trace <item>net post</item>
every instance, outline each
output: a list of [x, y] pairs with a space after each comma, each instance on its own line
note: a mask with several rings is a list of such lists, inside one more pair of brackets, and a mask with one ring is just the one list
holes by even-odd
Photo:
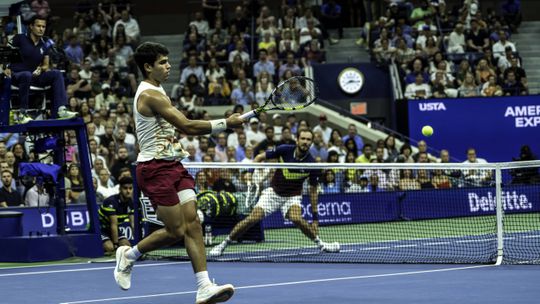
[[497, 165], [495, 169], [495, 173], [496, 193], [495, 195], [496, 199], [496, 212], [497, 234], [497, 259], [495, 265], [498, 266], [502, 264], [503, 258], [503, 212], [504, 212], [502, 204], [502, 177], [501, 166]]

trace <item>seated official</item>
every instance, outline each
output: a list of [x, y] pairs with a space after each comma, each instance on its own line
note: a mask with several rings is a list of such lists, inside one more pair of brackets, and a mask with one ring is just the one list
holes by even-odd
[[[28, 26], [28, 34], [16, 34], [9, 42], [9, 46], [20, 49], [22, 61], [17, 63], [13, 63], [8, 67], [11, 71], [12, 83], [19, 88], [20, 107], [22, 115], [19, 115], [19, 123], [25, 123], [31, 120], [24, 112], [29, 106], [29, 102], [30, 86], [51, 86], [53, 97], [53, 112], [57, 110], [58, 117], [66, 119], [74, 117], [78, 114], [66, 110], [67, 99], [63, 75], [59, 70], [51, 69], [49, 59], [50, 43], [44, 39], [44, 35], [47, 21], [41, 17], [37, 16], [32, 17]], [[53, 113], [54, 118], [56, 113]]]
[[133, 189], [133, 179], [129, 177], [124, 177], [119, 180], [120, 189], [119, 194], [113, 195], [104, 200], [98, 211], [101, 232], [101, 236], [103, 243], [103, 247], [106, 254], [111, 254], [120, 246], [131, 246], [129, 240], [133, 232], [134, 216], [134, 211], [132, 195]]
[[12, 181], [13, 179], [12, 172], [8, 170], [4, 170], [1, 174], [1, 178], [3, 185], [0, 189], [0, 207], [15, 207], [22, 206], [23, 202], [20, 193], [11, 187]]

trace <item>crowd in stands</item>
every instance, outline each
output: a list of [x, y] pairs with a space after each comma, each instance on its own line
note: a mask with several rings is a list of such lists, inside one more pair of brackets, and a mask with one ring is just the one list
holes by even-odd
[[395, 62], [401, 72], [405, 97], [409, 99], [446, 98], [486, 96], [516, 96], [529, 94], [526, 74], [519, 53], [519, 49], [512, 41], [512, 35], [517, 32], [521, 19], [520, 2], [512, 0], [504, 1], [499, 8], [488, 7], [483, 14], [478, 0], [470, 0], [462, 1], [462, 6], [448, 7], [444, 0], [422, 0], [418, 1], [388, 1], [386, 13], [366, 27], [364, 38], [358, 44], [366, 42], [375, 60], [381, 64]]
[[[284, 4], [281, 12], [275, 14], [264, 4], [255, 10], [255, 34], [250, 31], [251, 6], [237, 5], [231, 16], [224, 16], [220, 1], [214, 1], [218, 6], [207, 5], [195, 13], [183, 42], [183, 52], [178, 83], [171, 93], [171, 101], [188, 117], [194, 119], [210, 119], [209, 114], [195, 106], [216, 105], [231, 105], [224, 115], [246, 111], [263, 103], [278, 82], [303, 73], [303, 69], [315, 62], [325, 62], [324, 42], [339, 43], [328, 34], [328, 28], [340, 28], [335, 18], [342, 9], [332, 0], [319, 8]], [[133, 53], [141, 38], [141, 31], [135, 15], [128, 1], [112, 1], [90, 5], [83, 0], [73, 15], [73, 27], [61, 30], [50, 25], [47, 31], [55, 46], [54, 66], [65, 71], [69, 111], [78, 112], [86, 124], [92, 161], [92, 178], [99, 203], [119, 191], [118, 180], [131, 176], [131, 163], [135, 160], [138, 150], [132, 113], [132, 98], [141, 77], [133, 60]], [[513, 29], [496, 16], [483, 19], [479, 10], [463, 9], [455, 21], [447, 15], [442, 2], [436, 7], [431, 0], [415, 8], [391, 4], [385, 17], [381, 17], [372, 29], [373, 51], [379, 60], [396, 60], [406, 72], [406, 81], [425, 89], [412, 91], [411, 98], [445, 94], [452, 89], [468, 96], [497, 94], [498, 85], [504, 94], [515, 94], [507, 85], [511, 81], [526, 85], [525, 75], [514, 48], [506, 51]], [[188, 136], [177, 134], [181, 144], [191, 155], [182, 162], [227, 162], [250, 163], [256, 154], [281, 144], [294, 144], [297, 132], [301, 128], [313, 129], [314, 137], [310, 152], [317, 162], [341, 163], [434, 162], [450, 162], [449, 151], [443, 150], [437, 159], [427, 152], [427, 144], [420, 141], [417, 154], [408, 143], [397, 149], [395, 137], [391, 135], [373, 145], [364, 142], [353, 123], [345, 133], [330, 127], [326, 116], [321, 114], [318, 125], [310, 125], [307, 120], [300, 120], [293, 114], [287, 115], [262, 113], [258, 118], [251, 118], [244, 127], [212, 136]], [[334, 191], [357, 192], [406, 189], [459, 187], [469, 185], [486, 185], [492, 183], [492, 176], [472, 172], [355, 170], [326, 170], [321, 177], [321, 191], [328, 194]], [[8, 193], [19, 193], [19, 198], [9, 198], [9, 205], [47, 205], [49, 198], [41, 182], [35, 181], [25, 186], [18, 179], [18, 163], [40, 160], [28, 141], [18, 134], [0, 134], [0, 162], [2, 186], [0, 200]], [[199, 190], [234, 191], [242, 188], [250, 177], [247, 173], [215, 169], [190, 169]], [[67, 169], [65, 177], [67, 203], [80, 203], [85, 201], [75, 132], [65, 131]], [[450, 38], [442, 37], [439, 24], [444, 21], [443, 30], [455, 26], [457, 32], [479, 30], [489, 41], [474, 53], [464, 53], [458, 47], [451, 54], [462, 56], [458, 65], [450, 57]], [[3, 19], [2, 45], [6, 45], [17, 31], [15, 20]], [[44, 0], [34, 0], [33, 13], [42, 15], [49, 20], [54, 11]], [[481, 162], [472, 148], [467, 155], [468, 162]], [[475, 48], [474, 38], [471, 43], [463, 44], [463, 48]], [[508, 65], [499, 65], [506, 58]], [[524, 180], [530, 182], [529, 172]], [[485, 82], [486, 88], [478, 87]]]

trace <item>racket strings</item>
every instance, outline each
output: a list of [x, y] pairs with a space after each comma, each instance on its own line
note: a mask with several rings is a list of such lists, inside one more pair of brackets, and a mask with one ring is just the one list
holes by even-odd
[[301, 106], [306, 105], [312, 102], [316, 97], [316, 88], [314, 83], [312, 80], [305, 78], [291, 78], [280, 85], [277, 89], [273, 97], [273, 102], [276, 106], [287, 109], [288, 108], [295, 108]]

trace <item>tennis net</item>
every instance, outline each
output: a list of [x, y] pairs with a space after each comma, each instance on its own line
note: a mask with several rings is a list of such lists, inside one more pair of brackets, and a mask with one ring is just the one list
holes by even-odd
[[[209, 260], [222, 261], [325, 262], [372, 263], [509, 263], [540, 264], [540, 181], [538, 175], [539, 162], [525, 162], [481, 164], [308, 164], [244, 164], [202, 163], [185, 165], [195, 178], [198, 192], [198, 203]], [[275, 196], [271, 181], [277, 169], [292, 177], [316, 171], [320, 176], [320, 183], [315, 186], [318, 192], [318, 236], [323, 243], [316, 243], [305, 235], [291, 220], [284, 218], [283, 213], [293, 218], [291, 209], [274, 206], [282, 201], [286, 203], [291, 199]], [[210, 254], [213, 248], [222, 243], [233, 228], [253, 211], [256, 205], [276, 210], [232, 241], [220, 255]], [[182, 243], [147, 254], [147, 258], [189, 259]], [[309, 224], [313, 219], [309, 196], [310, 184], [305, 181], [299, 214]], [[160, 225], [144, 197], [141, 202], [146, 202], [144, 233], [148, 234]], [[339, 253], [335, 249], [335, 243], [339, 243]]]

